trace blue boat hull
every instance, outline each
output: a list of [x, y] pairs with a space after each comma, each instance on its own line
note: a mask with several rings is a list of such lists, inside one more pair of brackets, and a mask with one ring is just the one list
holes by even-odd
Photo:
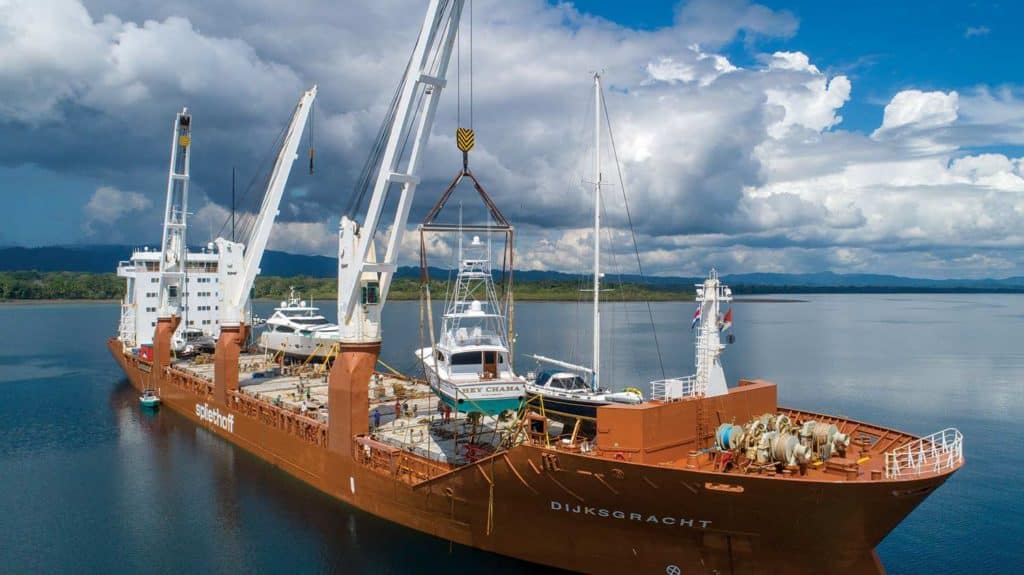
[[517, 397], [475, 401], [461, 400], [456, 401], [442, 393], [437, 393], [443, 402], [453, 409], [463, 413], [478, 412], [482, 412], [488, 415], [496, 415], [504, 411], [509, 410], [516, 411], [520, 409], [522, 402], [521, 398], [515, 398]]

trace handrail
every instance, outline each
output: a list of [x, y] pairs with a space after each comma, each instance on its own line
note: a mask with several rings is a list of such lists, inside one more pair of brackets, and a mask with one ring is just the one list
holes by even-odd
[[649, 397], [653, 400], [666, 401], [694, 397], [697, 391], [697, 381], [696, 374], [684, 377], [680, 377], [657, 380], [650, 382], [651, 392]]
[[919, 476], [925, 474], [939, 473], [959, 467], [963, 461], [963, 437], [960, 431], [954, 428], [948, 428], [894, 449], [885, 453], [885, 475], [887, 479], [894, 479]]

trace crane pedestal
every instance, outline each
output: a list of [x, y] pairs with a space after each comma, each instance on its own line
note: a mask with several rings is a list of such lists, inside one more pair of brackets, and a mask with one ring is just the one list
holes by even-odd
[[369, 429], [369, 398], [368, 387], [378, 359], [381, 346], [380, 342], [354, 344], [341, 342], [338, 354], [334, 361], [329, 375], [328, 390], [328, 403], [330, 407], [330, 415], [328, 429], [328, 449], [336, 454], [351, 457], [353, 452], [353, 439], [355, 435], [366, 434]]
[[214, 363], [214, 394], [217, 401], [227, 404], [227, 391], [237, 391], [239, 387], [239, 358], [241, 350], [248, 337], [249, 327], [243, 324], [235, 326], [222, 326], [216, 345]]
[[151, 374], [159, 374], [165, 366], [170, 365], [171, 353], [171, 341], [174, 333], [181, 322], [181, 316], [158, 317], [153, 340], [153, 358]]

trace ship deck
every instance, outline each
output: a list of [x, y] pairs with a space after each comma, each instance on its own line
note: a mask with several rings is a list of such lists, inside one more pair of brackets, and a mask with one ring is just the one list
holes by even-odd
[[[371, 423], [370, 436], [373, 440], [446, 466], [457, 466], [469, 463], [498, 449], [504, 437], [513, 430], [514, 418], [503, 420], [497, 417], [485, 416], [473, 421], [463, 414], [451, 410], [447, 423], [439, 407], [440, 401], [425, 382], [392, 374], [376, 373], [370, 383], [370, 401], [368, 411]], [[280, 365], [272, 363], [268, 355], [261, 353], [242, 353], [239, 358], [239, 392], [256, 400], [312, 419], [326, 425], [329, 417], [327, 373], [314, 365]], [[173, 361], [172, 366], [212, 384], [214, 375], [214, 364], [206, 356]], [[374, 426], [374, 412], [379, 413], [379, 425]]]
[[[935, 451], [934, 441], [898, 431], [845, 418], [770, 406], [773, 413], [786, 415], [797, 424], [810, 420], [832, 424], [852, 439], [845, 453], [798, 467], [723, 457], [721, 452], [708, 448], [714, 440], [708, 435], [700, 447], [692, 436], [688, 448], [661, 451], [645, 449], [624, 454], [599, 437], [588, 437], [567, 424], [562, 435], [550, 419], [545, 433], [525, 433], [522, 419], [483, 416], [473, 420], [452, 410], [447, 421], [436, 397], [425, 382], [396, 375], [377, 372], [370, 382], [368, 411], [370, 426], [365, 437], [367, 449], [393, 450], [421, 459], [428, 476], [484, 458], [510, 444], [510, 436], [548, 449], [590, 457], [733, 476], [746, 475], [829, 482], [866, 481], [903, 478], [892, 474], [890, 452], [915, 448], [910, 460], [915, 478], [946, 473], [949, 466], [929, 460], [926, 452]], [[321, 437], [325, 437], [329, 417], [327, 372], [317, 365], [281, 365], [272, 363], [267, 355], [259, 353], [242, 353], [239, 359], [239, 396], [251, 399], [260, 410], [273, 410], [320, 427]], [[207, 355], [173, 361], [174, 368], [212, 385], [215, 365]], [[655, 401], [622, 409], [630, 411], [656, 411], [665, 407]], [[962, 462], [962, 454], [941, 453], [933, 457], [957, 456]], [[745, 384], [741, 384], [734, 392], [743, 395]], [[689, 443], [679, 439], [677, 445]], [[375, 425], [375, 413], [380, 423]]]

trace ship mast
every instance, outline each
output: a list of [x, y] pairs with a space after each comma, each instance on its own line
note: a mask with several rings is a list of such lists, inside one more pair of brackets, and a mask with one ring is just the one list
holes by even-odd
[[595, 110], [595, 125], [594, 130], [595, 144], [594, 167], [595, 172], [594, 189], [594, 246], [593, 253], [594, 257], [593, 266], [593, 361], [591, 383], [592, 390], [597, 391], [600, 387], [600, 344], [601, 340], [600, 321], [600, 241], [601, 205], [600, 200], [601, 172], [600, 155], [601, 111], [601, 78], [599, 73], [594, 73]]

